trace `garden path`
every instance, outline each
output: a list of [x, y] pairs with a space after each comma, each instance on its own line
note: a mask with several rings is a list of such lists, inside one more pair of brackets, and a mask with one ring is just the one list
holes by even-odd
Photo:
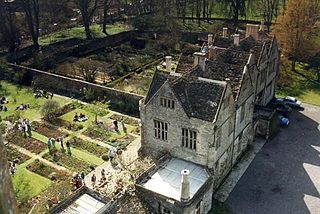
[[19, 152], [28, 156], [35, 159], [40, 159], [38, 160], [48, 165], [49, 166], [58, 170], [66, 171], [70, 173], [72, 173], [71, 171], [66, 168], [62, 166], [60, 166], [49, 161], [43, 158], [39, 155], [37, 155], [19, 146], [12, 144], [9, 145], [11, 146], [19, 151]]
[[[141, 139], [139, 136], [138, 138], [128, 145], [128, 147], [123, 152], [120, 157], [118, 157], [113, 161], [119, 163], [116, 165], [110, 163], [112, 162], [109, 161], [104, 163], [97, 167], [96, 168], [96, 169], [85, 176], [85, 184], [86, 182], [88, 188], [93, 189], [91, 178], [93, 174], [94, 172], [96, 176], [96, 187], [98, 187], [99, 188], [99, 182], [101, 178], [101, 170], [103, 169], [108, 173], [114, 174], [115, 172], [119, 172], [123, 170], [122, 164], [123, 165], [128, 166], [138, 158], [138, 150], [140, 149], [141, 145]], [[100, 185], [104, 185], [102, 184], [100, 184]], [[118, 160], [120, 159], [121, 161]]]

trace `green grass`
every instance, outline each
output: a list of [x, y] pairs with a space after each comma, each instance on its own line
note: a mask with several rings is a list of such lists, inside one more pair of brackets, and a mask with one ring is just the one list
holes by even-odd
[[290, 67], [288, 67], [285, 62], [281, 69], [280, 80], [278, 84], [277, 95], [279, 97], [288, 96], [293, 96], [299, 98], [303, 102], [315, 105], [320, 106], [320, 85], [312, 82], [307, 79], [316, 80], [316, 74], [314, 70], [308, 71], [304, 69], [305, 65], [296, 64], [296, 70], [301, 73], [307, 76], [308, 79], [298, 74], [294, 72], [290, 71]]
[[[73, 149], [71, 145], [72, 156], [87, 163], [95, 165], [101, 165], [103, 162], [104, 161], [100, 158], [87, 152], [82, 151], [74, 148]], [[47, 137], [40, 134], [36, 132], [32, 132], [32, 137], [44, 143], [47, 143]], [[64, 144], [65, 143], [72, 137], [77, 134], [71, 134], [69, 137], [64, 140]], [[56, 146], [60, 151], [61, 147], [60, 145], [57, 141], [56, 143]]]
[[[8, 116], [16, 114], [19, 114], [24, 118], [31, 120], [36, 120], [41, 118], [41, 115], [39, 110], [42, 105], [48, 100], [44, 98], [37, 98], [39, 99], [34, 98], [33, 91], [29, 88], [25, 88], [14, 85], [4, 81], [1, 81], [0, 93], [0, 97], [6, 97], [9, 101], [10, 102], [4, 106], [7, 106], [8, 110], [7, 112], [1, 111], [1, 118], [3, 119]], [[64, 104], [70, 100], [70, 99], [64, 97], [58, 96], [53, 96], [53, 99], [57, 101], [61, 104]], [[17, 106], [21, 105], [19, 104], [29, 104], [30, 108], [26, 110], [20, 111], [22, 110], [15, 110]], [[16, 102], [13, 101], [16, 100]]]
[[[69, 122], [74, 123], [81, 124], [86, 127], [94, 121], [95, 115], [92, 113], [82, 109], [78, 108], [77, 108], [61, 116], [60, 117], [60, 118]], [[87, 121], [81, 122], [74, 122], [73, 120], [73, 116], [77, 113], [79, 116], [81, 112], [83, 114], [89, 119]]]
[[13, 177], [12, 181], [13, 181], [14, 190], [19, 201], [21, 202], [25, 202], [35, 196], [39, 194], [51, 185], [51, 181], [50, 180], [30, 171], [25, 168], [25, 164], [24, 164], [17, 167], [17, 170]]
[[[57, 32], [43, 36], [39, 38], [39, 44], [42, 45], [47, 45], [52, 43], [61, 41], [73, 38], [84, 39], [85, 39], [85, 34], [84, 27], [74, 27], [72, 28], [67, 29]], [[107, 32], [110, 36], [111, 35], [117, 34], [121, 32], [131, 30], [130, 26], [123, 24], [117, 23], [113, 25], [107, 25]], [[101, 25], [95, 24], [90, 27], [92, 34], [93, 38], [102, 38], [106, 36], [102, 31]]]

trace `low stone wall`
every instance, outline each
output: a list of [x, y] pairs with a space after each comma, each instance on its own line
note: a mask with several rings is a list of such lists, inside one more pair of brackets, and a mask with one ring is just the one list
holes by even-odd
[[82, 98], [89, 94], [94, 99], [88, 98], [87, 97], [87, 101], [100, 100], [109, 100], [111, 105], [111, 109], [135, 116], [139, 116], [139, 100], [145, 97], [140, 95], [126, 92], [88, 82], [67, 77], [47, 72], [18, 65], [8, 64], [13, 68], [16, 76], [20, 71], [21, 75], [27, 76], [27, 81], [23, 82], [25, 85], [37, 87], [58, 94], [71, 97], [78, 98]]

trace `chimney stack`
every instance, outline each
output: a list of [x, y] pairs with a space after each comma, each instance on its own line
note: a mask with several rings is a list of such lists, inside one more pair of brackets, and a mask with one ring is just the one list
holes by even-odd
[[167, 56], [165, 57], [166, 65], [166, 70], [167, 72], [171, 72], [172, 62], [172, 57], [171, 56]]
[[229, 37], [228, 36], [228, 28], [226, 27], [223, 28], [223, 33], [222, 37], [225, 38]]
[[239, 46], [240, 38], [240, 34], [234, 34], [234, 45]]
[[211, 60], [215, 58], [216, 52], [216, 48], [214, 46], [210, 46], [209, 49], [208, 54], [208, 58]]
[[207, 54], [203, 52], [195, 52], [194, 55], [194, 63], [195, 67], [197, 65], [199, 65], [204, 72], [205, 69], [205, 64], [206, 56]]
[[208, 46], [212, 45], [213, 43], [213, 34], [208, 34]]
[[259, 29], [259, 25], [249, 24], [247, 24], [246, 27], [246, 37], [252, 36], [255, 40], [258, 40], [259, 34], [258, 36]]
[[190, 198], [190, 191], [189, 174], [190, 174], [189, 170], [185, 169], [186, 170], [182, 170], [181, 173], [182, 177], [181, 182], [181, 202], [185, 202], [189, 200]]

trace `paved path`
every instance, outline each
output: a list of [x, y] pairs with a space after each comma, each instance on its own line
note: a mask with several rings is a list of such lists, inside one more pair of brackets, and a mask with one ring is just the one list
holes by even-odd
[[103, 168], [107, 173], [109, 173], [113, 174], [119, 172], [125, 168], [121, 165], [127, 166], [131, 164], [132, 162], [138, 158], [138, 151], [141, 145], [141, 140], [140, 136], [128, 145], [126, 150], [124, 150], [120, 157], [118, 157], [122, 160], [120, 162], [118, 158], [115, 159], [115, 162], [119, 163], [116, 165], [112, 165], [110, 161], [105, 162], [99, 166], [92, 172], [85, 176], [85, 182], [87, 186], [91, 189], [94, 189], [92, 185], [91, 178], [93, 174], [93, 172], [96, 176], [96, 187], [99, 186], [101, 178], [101, 172]]
[[56, 169], [59, 170], [67, 171], [67, 172], [71, 173], [71, 171], [66, 168], [62, 166], [60, 166], [49, 161], [41, 157], [41, 155], [38, 155], [31, 152], [30, 151], [23, 148], [14, 144], [10, 144], [10, 146], [11, 146], [17, 150], [21, 153], [28, 156], [32, 158], [39, 159], [39, 161], [40, 161], [46, 164], [51, 167]]
[[243, 175], [257, 154], [265, 144], [266, 140], [262, 139], [256, 139], [253, 145], [253, 148], [248, 151], [242, 158], [239, 163], [236, 164], [233, 168], [230, 174], [219, 189], [215, 194], [214, 197], [215, 199], [221, 202], [225, 202], [229, 195]]
[[226, 205], [230, 208], [233, 213], [246, 214], [310, 214], [320, 214], [320, 112], [320, 107], [317, 107], [304, 104], [305, 110], [300, 112], [294, 111], [290, 117], [290, 124], [288, 128], [282, 128], [276, 137], [265, 144], [261, 151], [259, 152], [226, 201]]

